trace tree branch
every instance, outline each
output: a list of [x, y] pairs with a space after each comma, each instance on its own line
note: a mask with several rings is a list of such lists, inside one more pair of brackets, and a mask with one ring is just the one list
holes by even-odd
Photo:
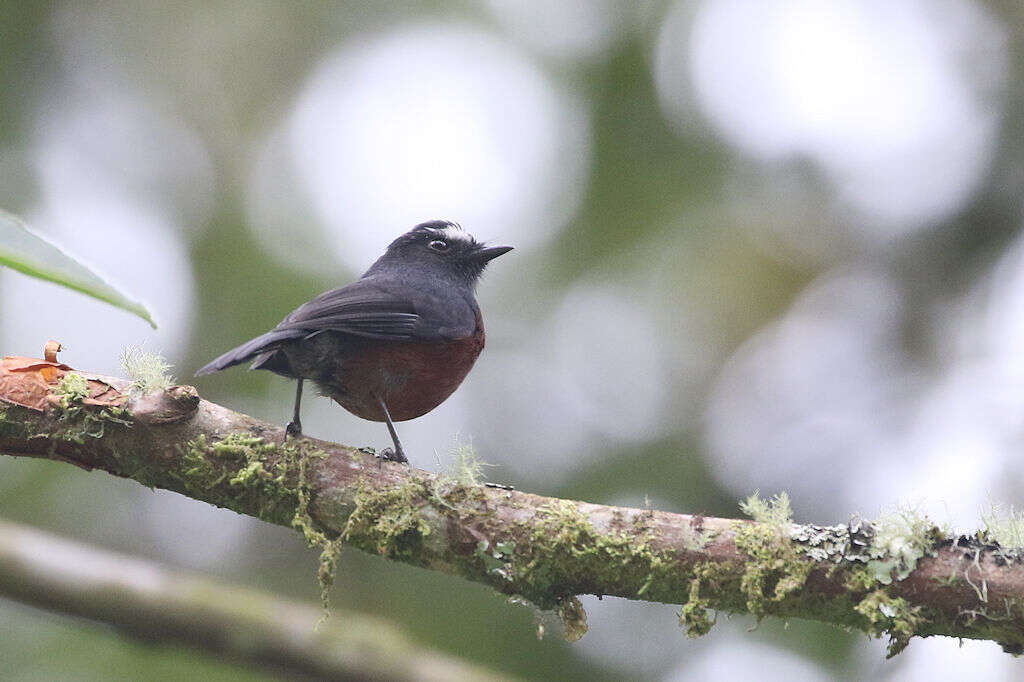
[[175, 571], [158, 564], [93, 548], [16, 524], [0, 521], [0, 595], [39, 607], [110, 624], [135, 637], [179, 642], [240, 662], [318, 679], [335, 680], [466, 680], [497, 680], [495, 676], [414, 644], [388, 623], [361, 614], [336, 612], [317, 627], [322, 612], [317, 608], [271, 596], [264, 593]]
[[[339, 543], [417, 566], [467, 578], [560, 613], [570, 636], [581, 636], [587, 625], [576, 595], [593, 594], [683, 604], [680, 619], [691, 635], [703, 634], [712, 626], [707, 609], [817, 620], [890, 638], [890, 654], [900, 651], [912, 636], [942, 635], [998, 641], [1011, 652], [1024, 651], [1024, 569], [1017, 552], [968, 538], [950, 539], [920, 519], [826, 527], [798, 525], [782, 518], [760, 523], [591, 504], [465, 484], [450, 478], [378, 460], [354, 448], [303, 437], [283, 444], [284, 430], [200, 399], [193, 388], [181, 386], [128, 400], [121, 415], [100, 407], [59, 400], [43, 411], [12, 405], [0, 410], [0, 453], [59, 460], [129, 478], [299, 530], [324, 549], [321, 578], [328, 583]], [[126, 381], [103, 378], [116, 390], [127, 392]]]

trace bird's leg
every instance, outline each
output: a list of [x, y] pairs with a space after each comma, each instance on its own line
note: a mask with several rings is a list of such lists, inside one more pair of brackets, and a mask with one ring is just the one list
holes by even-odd
[[303, 383], [303, 379], [299, 378], [297, 382], [297, 387], [292, 420], [287, 425], [285, 431], [285, 441], [290, 436], [297, 437], [302, 435], [302, 429], [300, 417], [300, 411]]
[[394, 451], [390, 448], [385, 448], [380, 455], [382, 461], [392, 461], [400, 463], [409, 463], [405, 455], [396, 430], [392, 421], [389, 411], [385, 402], [382, 398], [378, 398], [384, 414], [387, 426], [394, 443]]

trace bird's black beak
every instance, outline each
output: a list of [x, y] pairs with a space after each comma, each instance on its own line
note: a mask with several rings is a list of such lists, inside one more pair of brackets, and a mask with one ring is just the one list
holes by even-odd
[[515, 247], [509, 246], [492, 246], [478, 249], [473, 255], [474, 259], [484, 263], [488, 262], [512, 250]]

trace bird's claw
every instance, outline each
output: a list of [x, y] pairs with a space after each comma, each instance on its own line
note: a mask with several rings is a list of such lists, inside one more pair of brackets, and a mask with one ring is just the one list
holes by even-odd
[[385, 461], [400, 463], [408, 463], [408, 460], [401, 449], [397, 450], [387, 447], [378, 452], [377, 456], [382, 462]]

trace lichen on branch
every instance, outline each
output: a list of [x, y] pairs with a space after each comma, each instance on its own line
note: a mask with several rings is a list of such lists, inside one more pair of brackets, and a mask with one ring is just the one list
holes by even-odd
[[436, 475], [377, 459], [359, 449], [306, 438], [285, 440], [282, 429], [199, 399], [193, 388], [177, 386], [144, 394], [131, 390], [129, 382], [105, 378], [105, 385], [126, 394], [122, 408], [89, 404], [69, 378], [42, 410], [0, 402], [0, 453], [47, 458], [103, 470], [298, 530], [321, 554], [319, 577], [326, 595], [341, 546], [488, 584], [501, 593], [559, 614], [571, 639], [582, 636], [587, 622], [577, 595], [594, 594], [681, 604], [680, 621], [692, 637], [710, 631], [716, 611], [817, 620], [890, 638], [890, 654], [898, 653], [915, 636], [945, 635], [998, 641], [1011, 651], [1024, 651], [1024, 568], [1016, 551], [1000, 547], [990, 533], [953, 539], [922, 517], [906, 510], [875, 522], [856, 520], [835, 527], [794, 523], [788, 497], [750, 498], [743, 505], [755, 520], [718, 519], [549, 498], [475, 484], [480, 469], [464, 460], [451, 475]]

